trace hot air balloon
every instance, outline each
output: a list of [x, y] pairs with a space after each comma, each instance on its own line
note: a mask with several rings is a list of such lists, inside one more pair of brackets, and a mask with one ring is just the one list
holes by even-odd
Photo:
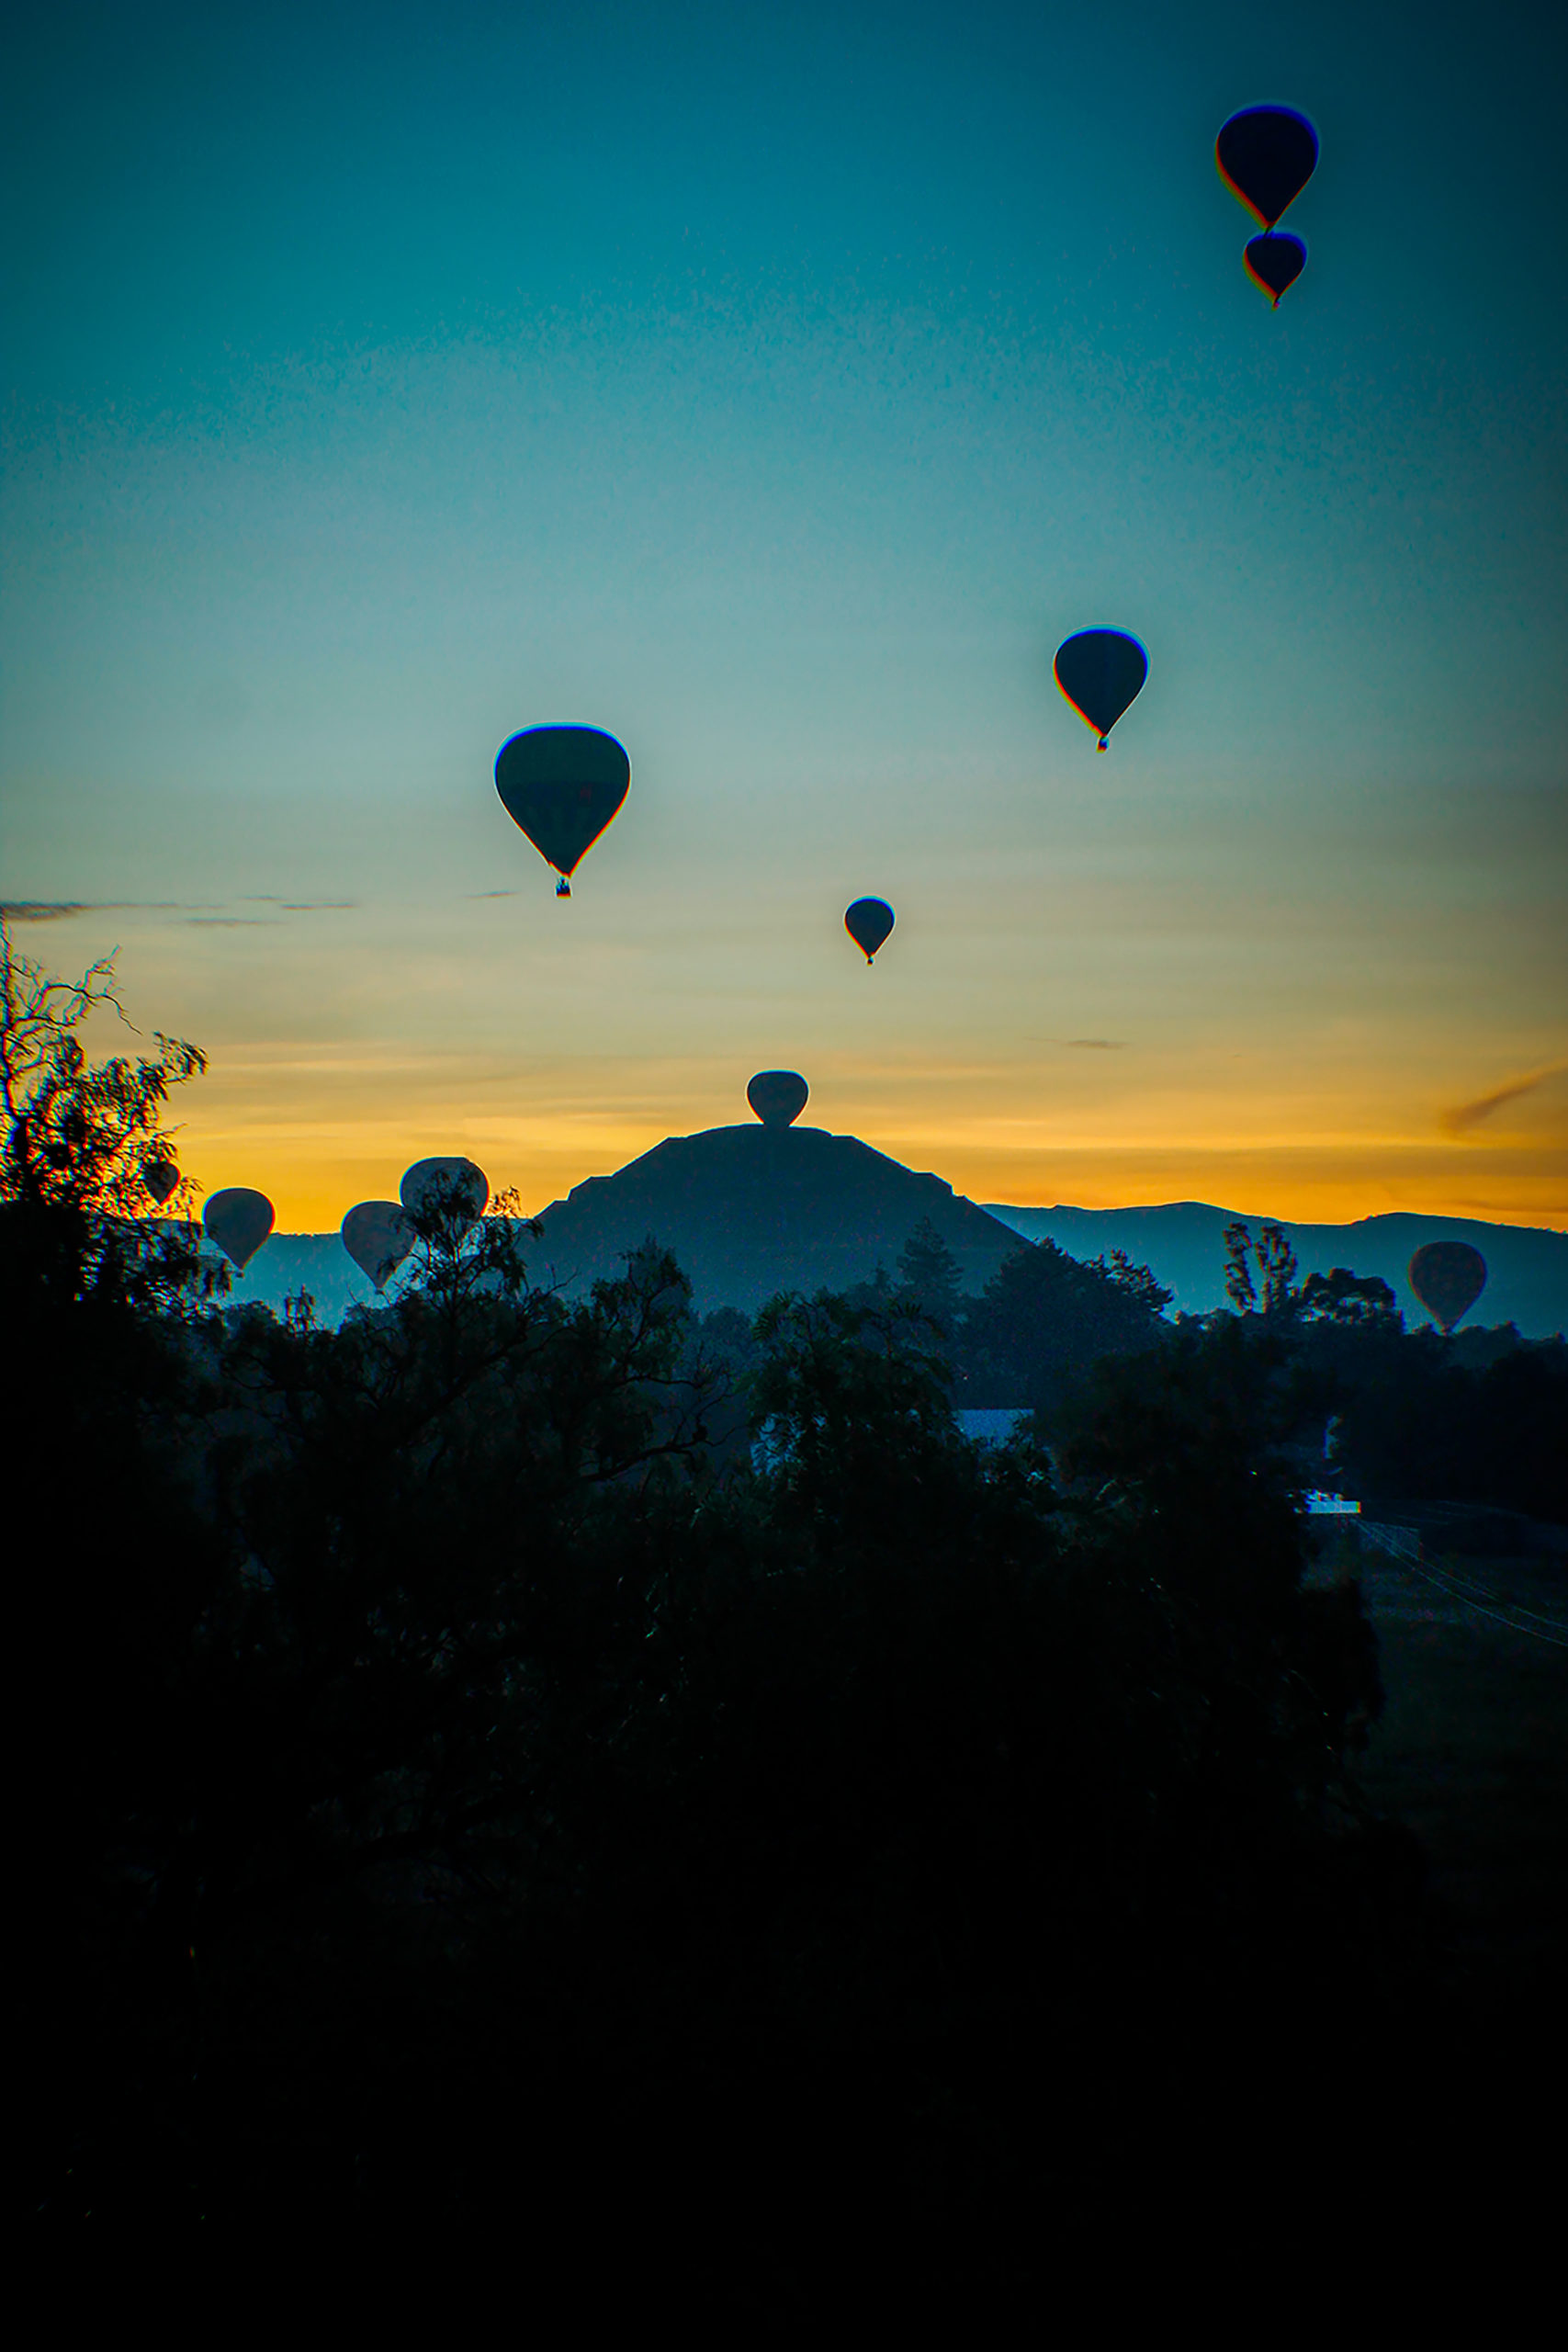
[[1216, 141], [1216, 163], [1221, 177], [1266, 230], [1272, 229], [1314, 173], [1318, 156], [1318, 139], [1310, 120], [1293, 109], [1280, 107], [1257, 107], [1235, 113], [1223, 125]]
[[1148, 673], [1148, 659], [1141, 641], [1125, 632], [1100, 628], [1080, 632], [1065, 640], [1055, 657], [1055, 673], [1061, 692], [1099, 737], [1098, 750], [1106, 751], [1110, 730], [1141, 691]]
[[396, 1202], [370, 1201], [353, 1206], [343, 1220], [341, 1234], [344, 1248], [379, 1293], [412, 1248], [416, 1237], [406, 1213]]
[[896, 919], [893, 909], [885, 901], [875, 898], [862, 898], [853, 902], [845, 912], [844, 921], [846, 931], [864, 954], [868, 967], [893, 930]]
[[146, 1162], [141, 1171], [143, 1186], [155, 1205], [162, 1206], [178, 1187], [181, 1175], [176, 1165], [165, 1158], [157, 1158]]
[[1281, 296], [1295, 281], [1306, 265], [1307, 252], [1303, 241], [1290, 232], [1267, 232], [1248, 241], [1244, 253], [1245, 266], [1256, 284], [1272, 298], [1272, 306], [1277, 309]]
[[558, 876], [557, 897], [570, 896], [570, 877], [581, 858], [619, 810], [628, 789], [631, 770], [626, 752], [614, 737], [592, 727], [561, 725], [536, 727], [513, 735], [502, 745], [495, 763], [496, 787], [509, 814]]
[[1417, 1249], [1409, 1263], [1408, 1277], [1412, 1290], [1447, 1335], [1464, 1316], [1482, 1294], [1487, 1279], [1487, 1268], [1481, 1251], [1461, 1240], [1433, 1241]]
[[422, 1159], [408, 1169], [399, 1183], [401, 1206], [417, 1216], [437, 1215], [454, 1240], [462, 1238], [481, 1217], [489, 1198], [488, 1179], [473, 1161], [460, 1157]]
[[272, 1231], [276, 1220], [272, 1203], [262, 1193], [252, 1189], [237, 1187], [221, 1190], [207, 1200], [202, 1219], [208, 1235], [242, 1272]]
[[782, 1130], [792, 1125], [805, 1107], [808, 1097], [808, 1084], [799, 1073], [783, 1070], [772, 1070], [756, 1073], [748, 1083], [747, 1097], [750, 1108], [765, 1127]]

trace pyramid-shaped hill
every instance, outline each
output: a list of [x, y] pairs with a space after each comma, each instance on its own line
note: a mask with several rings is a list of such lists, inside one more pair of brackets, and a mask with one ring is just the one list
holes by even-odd
[[619, 1274], [625, 1254], [650, 1238], [672, 1251], [692, 1282], [699, 1309], [730, 1306], [750, 1311], [779, 1290], [841, 1289], [874, 1275], [879, 1263], [893, 1274], [899, 1253], [921, 1220], [927, 1218], [954, 1255], [964, 1289], [977, 1291], [1021, 1242], [1019, 1235], [932, 1175], [916, 1172], [854, 1138], [818, 1128], [728, 1125], [683, 1137], [670, 1137], [613, 1175], [589, 1179], [541, 1214], [541, 1240], [529, 1251], [531, 1274], [576, 1289], [595, 1277]]

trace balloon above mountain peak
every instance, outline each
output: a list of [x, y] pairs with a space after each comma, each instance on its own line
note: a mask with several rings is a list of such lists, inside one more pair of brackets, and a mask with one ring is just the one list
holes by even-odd
[[630, 765], [626, 752], [615, 738], [602, 730], [578, 724], [535, 727], [515, 734], [503, 744], [495, 762], [495, 787], [509, 814], [558, 876], [557, 896], [570, 896], [570, 877], [584, 854], [618, 812], [629, 787]]
[[748, 1083], [747, 1097], [750, 1107], [765, 1127], [781, 1130], [791, 1125], [806, 1106], [809, 1091], [807, 1080], [797, 1071], [770, 1070], [756, 1073]]

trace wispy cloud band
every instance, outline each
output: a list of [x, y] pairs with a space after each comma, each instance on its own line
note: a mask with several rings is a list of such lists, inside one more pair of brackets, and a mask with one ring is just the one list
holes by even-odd
[[1439, 1123], [1446, 1133], [1459, 1136], [1482, 1124], [1499, 1109], [1554, 1078], [1568, 1073], [1568, 1060], [1561, 1060], [1510, 1080], [1474, 1100], [1439, 1112]]

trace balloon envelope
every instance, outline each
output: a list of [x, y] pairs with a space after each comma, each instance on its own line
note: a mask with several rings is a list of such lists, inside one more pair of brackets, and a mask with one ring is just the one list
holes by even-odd
[[341, 1236], [346, 1250], [379, 1292], [412, 1248], [416, 1237], [405, 1211], [396, 1203], [372, 1200], [352, 1207], [342, 1222]]
[[1275, 309], [1283, 294], [1295, 281], [1305, 266], [1308, 252], [1303, 240], [1288, 232], [1268, 232], [1248, 241], [1243, 256], [1247, 272], [1260, 288], [1270, 295]]
[[864, 954], [869, 965], [894, 928], [896, 919], [893, 909], [885, 901], [874, 898], [863, 898], [853, 902], [846, 911], [844, 921], [846, 931]]
[[583, 726], [543, 726], [515, 734], [503, 744], [494, 763], [497, 791], [509, 814], [550, 865], [566, 878], [615, 815], [626, 796], [630, 778], [630, 763], [623, 746], [607, 732]]
[[1218, 133], [1215, 153], [1220, 176], [1266, 229], [1271, 229], [1311, 177], [1318, 157], [1318, 138], [1309, 120], [1292, 108], [1259, 106], [1232, 115]]
[[204, 1206], [203, 1225], [209, 1237], [242, 1272], [269, 1235], [276, 1220], [272, 1203], [263, 1194], [250, 1188], [224, 1188], [210, 1197]]
[[489, 1181], [476, 1164], [463, 1157], [435, 1157], [414, 1163], [405, 1172], [400, 1182], [400, 1199], [403, 1208], [416, 1215], [440, 1213], [455, 1226], [459, 1234], [467, 1231], [480, 1219], [489, 1198]]
[[1458, 1240], [1431, 1242], [1419, 1248], [1409, 1261], [1408, 1279], [1416, 1297], [1448, 1333], [1481, 1295], [1488, 1275], [1483, 1255], [1470, 1244]]
[[180, 1181], [179, 1170], [175, 1164], [164, 1159], [156, 1159], [146, 1163], [142, 1170], [142, 1182], [147, 1193], [155, 1204], [161, 1206], [178, 1187]]
[[1075, 634], [1059, 647], [1053, 668], [1061, 692], [1100, 738], [1100, 749], [1104, 750], [1109, 732], [1144, 686], [1148, 672], [1147, 655], [1140, 641], [1127, 633], [1108, 629], [1092, 629]]
[[808, 1100], [808, 1084], [799, 1073], [783, 1070], [757, 1072], [748, 1083], [747, 1101], [755, 1114], [766, 1128], [787, 1128], [798, 1116]]

